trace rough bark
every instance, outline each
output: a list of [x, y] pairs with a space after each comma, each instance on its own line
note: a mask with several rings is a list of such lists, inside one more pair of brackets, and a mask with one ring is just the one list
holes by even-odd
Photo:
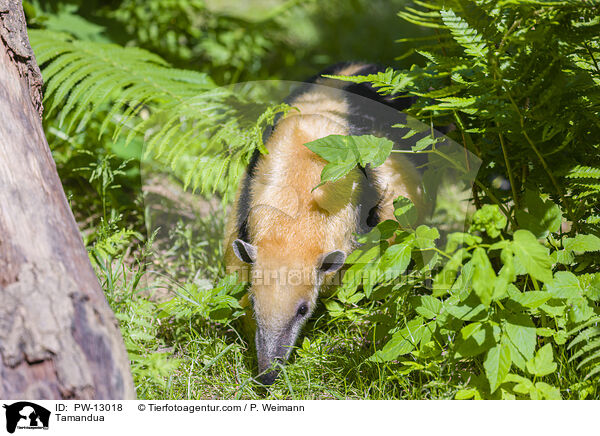
[[25, 19], [20, 0], [0, 0], [0, 399], [57, 399], [126, 399], [135, 397], [128, 359], [117, 323], [98, 283], [59, 179], [42, 127], [41, 118], [42, 79], [27, 37]]

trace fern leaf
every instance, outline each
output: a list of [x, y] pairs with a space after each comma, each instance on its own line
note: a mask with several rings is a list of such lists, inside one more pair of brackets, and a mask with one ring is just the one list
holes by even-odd
[[487, 56], [488, 50], [487, 46], [475, 29], [471, 28], [466, 21], [459, 17], [451, 10], [442, 9], [439, 13], [446, 27], [449, 29], [457, 43], [460, 44], [468, 55], [478, 58], [484, 58]]
[[568, 178], [587, 178], [600, 179], [600, 168], [595, 167], [583, 166], [579, 165], [572, 170], [565, 176]]

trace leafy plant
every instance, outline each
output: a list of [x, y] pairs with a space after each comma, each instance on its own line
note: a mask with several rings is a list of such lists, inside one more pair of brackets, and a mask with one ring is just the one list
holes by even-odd
[[[597, 4], [593, 2], [555, 2], [546, 4], [524, 0], [504, 3], [455, 1], [416, 3], [420, 9], [408, 8], [399, 15], [410, 22], [435, 29], [439, 46], [418, 40], [410, 41], [427, 64], [373, 75], [337, 78], [360, 83], [369, 82], [383, 94], [403, 93], [418, 99], [407, 111], [418, 119], [452, 127], [449, 134], [484, 161], [472, 191], [477, 209], [468, 234], [449, 236], [448, 244], [459, 237], [463, 248], [446, 247], [441, 256], [447, 260], [434, 277], [431, 295], [418, 286], [412, 299], [403, 285], [377, 284], [392, 293], [391, 301], [407, 301], [414, 314], [402, 313], [401, 325], [388, 331], [389, 341], [373, 357], [379, 361], [417, 362], [422, 369], [425, 363], [421, 356], [441, 356], [457, 365], [472, 362], [472, 373], [480, 376], [466, 380], [456, 398], [514, 397], [557, 398], [567, 391], [562, 375], [566, 370], [590, 378], [596, 377], [599, 356], [596, 341], [598, 277], [597, 249], [599, 192], [597, 184], [600, 145], [598, 141], [600, 76]], [[399, 234], [415, 256], [417, 235], [407, 228]], [[496, 185], [487, 182], [500, 177], [507, 182]], [[556, 362], [557, 356], [566, 359], [562, 364]], [[346, 299], [350, 293], [344, 288], [342, 295]]]
[[[255, 7], [253, 13], [233, 13], [196, 0], [35, 1], [25, 3], [31, 41], [46, 82], [44, 127], [62, 179], [107, 298], [120, 321], [141, 398], [261, 398], [266, 394], [255, 386], [251, 344], [240, 335], [242, 286], [223, 276], [215, 237], [223, 223], [213, 217], [194, 219], [170, 229], [168, 245], [152, 238], [140, 249], [149, 214], [141, 196], [140, 164], [159, 171], [173, 186], [192, 187], [227, 204], [243, 170], [256, 148], [264, 152], [261, 132], [290, 107], [264, 104], [261, 95], [244, 92], [244, 87], [217, 88], [217, 84], [260, 78], [300, 78], [338, 60], [361, 58], [395, 65], [381, 74], [339, 78], [373, 85], [381, 94], [415, 98], [407, 123], [396, 127], [419, 139], [411, 151], [460, 169], [462, 155], [444, 154], [442, 137], [428, 132], [438, 125], [483, 162], [471, 191], [469, 171], [458, 170], [459, 191], [468, 185], [474, 212], [464, 228], [466, 209], [454, 210], [446, 194], [430, 225], [418, 225], [415, 208], [405, 197], [395, 200], [395, 217], [359, 239], [361, 246], [348, 257], [348, 271], [337, 291], [318, 310], [283, 378], [267, 394], [274, 398], [598, 398], [600, 272], [597, 259], [600, 248], [599, 22], [597, 2], [451, 0], [398, 4], [391, 2], [283, 2], [276, 8]], [[380, 165], [392, 151], [390, 140], [366, 137], [327, 137], [307, 145], [329, 162], [320, 182], [333, 182], [359, 165]], [[420, 32], [416, 38], [400, 38], [401, 48], [389, 43], [391, 9]], [[150, 248], [159, 252], [151, 264], [144, 253]], [[170, 277], [150, 273], [156, 266], [164, 267]], [[161, 289], [164, 296], [148, 296]]]

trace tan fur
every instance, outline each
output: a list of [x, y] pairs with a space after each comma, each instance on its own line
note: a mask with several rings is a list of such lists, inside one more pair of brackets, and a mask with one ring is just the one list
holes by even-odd
[[[348, 111], [342, 90], [334, 87], [320, 88], [301, 96], [291, 103], [300, 113], [293, 111], [278, 123], [266, 144], [269, 154], [263, 155], [256, 168], [251, 190], [252, 202], [249, 218], [249, 234], [251, 243], [257, 247], [257, 258], [251, 268], [237, 259], [230, 246], [237, 237], [237, 202], [230, 214], [225, 249], [228, 272], [239, 271], [246, 278], [252, 278], [252, 292], [256, 301], [264, 302], [255, 306], [257, 319], [275, 329], [282, 328], [286, 321], [293, 317], [300, 299], [315, 303], [318, 286], [312, 278], [322, 255], [333, 250], [341, 250], [348, 253], [353, 249], [352, 233], [356, 231], [357, 217], [355, 207], [358, 196], [360, 174], [358, 168], [336, 183], [330, 182], [312, 191], [320, 181], [320, 174], [326, 162], [306, 147], [305, 143], [333, 134], [346, 135], [348, 131], [344, 116]], [[406, 158], [394, 153], [383, 165], [375, 170], [378, 184], [385, 194], [381, 219], [393, 218], [393, 199], [400, 195], [408, 196], [419, 208], [422, 202], [418, 173]], [[351, 74], [361, 68], [361, 64], [355, 64], [336, 74]], [[332, 79], [319, 79], [318, 83], [332, 85]], [[299, 285], [289, 278], [302, 276]]]

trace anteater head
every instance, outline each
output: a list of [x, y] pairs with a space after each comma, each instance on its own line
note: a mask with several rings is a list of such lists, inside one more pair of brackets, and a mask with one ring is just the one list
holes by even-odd
[[341, 249], [322, 253], [312, 250], [295, 250], [292, 254], [286, 241], [259, 241], [254, 245], [238, 239], [233, 242], [233, 249], [237, 257], [244, 262], [252, 264], [250, 299], [253, 305], [257, 328], [255, 337], [259, 370], [259, 380], [268, 386], [274, 382], [278, 374], [277, 365], [286, 361], [303, 326], [314, 310], [320, 289], [325, 280], [342, 267], [347, 256]]

